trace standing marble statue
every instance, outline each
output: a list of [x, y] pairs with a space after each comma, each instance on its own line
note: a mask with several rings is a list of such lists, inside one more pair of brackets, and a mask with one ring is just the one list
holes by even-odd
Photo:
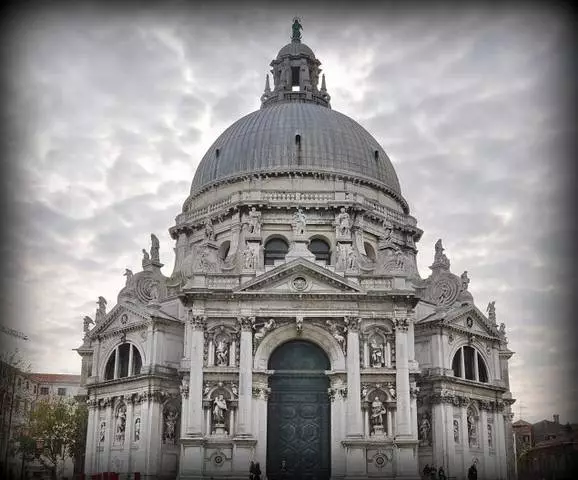
[[493, 322], [494, 323], [496, 323], [496, 318], [495, 301], [490, 301], [488, 304], [486, 311], [488, 315], [489, 320]]
[[431, 443], [430, 442], [430, 439], [431, 425], [429, 420], [427, 414], [423, 414], [419, 427], [419, 435], [421, 440], [427, 444]]
[[95, 316], [96, 323], [98, 323], [102, 321], [106, 316], [106, 308], [107, 302], [105, 298], [101, 296], [99, 296], [97, 301], [98, 307]]
[[95, 323], [94, 322], [89, 316], [85, 316], [83, 320], [83, 331], [86, 335], [90, 330], [90, 325]]
[[383, 404], [379, 398], [375, 396], [371, 406], [372, 406], [371, 417], [371, 424], [374, 426], [383, 426], [383, 415], [387, 412]]
[[228, 343], [222, 339], [219, 339], [216, 348], [216, 362], [217, 366], [228, 366]]
[[349, 236], [351, 232], [351, 227], [350, 216], [344, 207], [342, 207], [339, 214], [337, 215], [336, 220], [334, 224], [336, 227], [336, 234], [339, 236]]
[[469, 287], [470, 280], [468, 276], [467, 271], [464, 271], [461, 276], [462, 288], [464, 291], [468, 290], [468, 285]]
[[126, 277], [126, 282], [125, 286], [129, 287], [128, 286], [132, 283], [133, 278], [133, 274], [132, 270], [128, 269], [125, 269], [125, 273], [122, 275]]
[[159, 262], [160, 260], [159, 252], [160, 250], [160, 244], [158, 238], [153, 234], [151, 234], [151, 245], [150, 256], [152, 261], [155, 262]]
[[205, 238], [210, 241], [214, 241], [215, 239], [215, 234], [213, 224], [211, 218], [207, 217], [205, 220], [204, 224], [204, 228]]
[[298, 208], [294, 214], [293, 219], [294, 235], [301, 236], [305, 234], [306, 222], [306, 217], [302, 209]]
[[382, 345], [377, 343], [375, 338], [371, 340], [370, 349], [370, 357], [371, 367], [378, 368], [384, 366], [383, 349]]
[[253, 235], [260, 235], [261, 231], [261, 212], [257, 211], [255, 207], [251, 207], [251, 209], [249, 212], [248, 228], [248, 232]]
[[216, 424], [225, 424], [225, 416], [227, 409], [227, 404], [222, 393], [214, 399], [213, 404], [213, 419]]

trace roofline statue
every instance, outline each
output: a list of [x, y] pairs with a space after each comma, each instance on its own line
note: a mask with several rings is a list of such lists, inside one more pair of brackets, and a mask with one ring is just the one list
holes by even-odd
[[294, 17], [292, 27], [292, 36], [291, 41], [293, 42], [300, 43], [301, 39], [301, 35], [300, 30], [304, 30], [300, 22], [300, 18], [298, 17]]

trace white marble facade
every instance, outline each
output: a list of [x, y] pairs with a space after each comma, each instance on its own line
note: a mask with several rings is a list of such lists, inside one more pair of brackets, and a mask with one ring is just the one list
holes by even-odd
[[[170, 278], [162, 275], [158, 239], [152, 235], [150, 250], [144, 250], [141, 272], [125, 271], [126, 283], [110, 311], [101, 296], [95, 319], [85, 319], [85, 336], [81, 348], [83, 381], [90, 406], [85, 473], [113, 471], [182, 479], [219, 478], [247, 478], [250, 461], [257, 461], [267, 476], [267, 434], [273, 420], [268, 417], [272, 352], [290, 340], [304, 340], [320, 347], [328, 358], [329, 436], [330, 478], [418, 478], [425, 464], [443, 466], [447, 475], [461, 479], [475, 459], [480, 479], [508, 478], [511, 438], [507, 343], [503, 327], [498, 327], [493, 303], [484, 314], [473, 304], [467, 274], [453, 275], [441, 242], [436, 243], [431, 277], [420, 279], [416, 264], [416, 246], [422, 233], [400, 192], [393, 166], [377, 142], [351, 119], [331, 110], [324, 77], [318, 89], [320, 63], [295, 34], [272, 63], [274, 87], [267, 80], [262, 109], [236, 123], [236, 136], [226, 132], [214, 143], [197, 170], [190, 195], [170, 232], [176, 242], [174, 267]], [[246, 124], [250, 121], [269, 134], [257, 135]]]

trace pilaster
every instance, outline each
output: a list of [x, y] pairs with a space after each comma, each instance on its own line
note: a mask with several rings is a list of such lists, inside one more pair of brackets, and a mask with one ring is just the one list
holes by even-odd
[[190, 345], [189, 356], [190, 360], [189, 391], [187, 406], [188, 421], [186, 427], [185, 433], [189, 436], [198, 437], [202, 436], [203, 428], [203, 404], [202, 406], [203, 378], [204, 330], [206, 323], [206, 317], [201, 315], [195, 315], [190, 310], [188, 321], [188, 328], [190, 332]]
[[237, 433], [238, 437], [248, 436], [252, 436], [252, 376], [253, 348], [252, 344], [253, 338], [252, 330], [254, 321], [254, 317], [248, 316], [243, 316], [238, 318], [241, 327], [240, 342], [239, 382], [239, 397], [238, 410]]

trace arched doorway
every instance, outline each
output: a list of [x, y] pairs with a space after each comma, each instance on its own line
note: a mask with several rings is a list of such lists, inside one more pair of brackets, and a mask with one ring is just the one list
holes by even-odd
[[292, 340], [281, 345], [271, 354], [268, 367], [275, 372], [268, 381], [271, 389], [268, 403], [267, 450], [267, 477], [272, 480], [308, 479], [313, 480], [328, 480], [330, 476], [330, 407], [328, 394], [329, 380], [325, 373], [330, 367], [329, 359], [323, 350], [313, 343], [301, 340]]

